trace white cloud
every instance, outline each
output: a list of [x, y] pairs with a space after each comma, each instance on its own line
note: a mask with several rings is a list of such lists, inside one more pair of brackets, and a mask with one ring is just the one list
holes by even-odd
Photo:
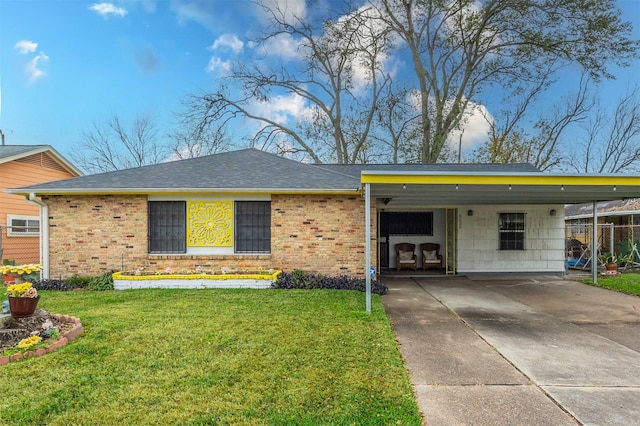
[[284, 34], [279, 34], [274, 37], [269, 38], [262, 46], [266, 54], [272, 56], [278, 56], [286, 60], [289, 59], [298, 59], [301, 55], [301, 47], [299, 41], [294, 38], [289, 34], [282, 33]]
[[470, 103], [466, 109], [466, 116], [465, 121], [462, 125], [463, 132], [460, 130], [455, 130], [451, 132], [448, 139], [448, 143], [457, 150], [460, 142], [460, 135], [462, 132], [462, 150], [476, 148], [483, 142], [487, 140], [490, 129], [490, 124], [493, 120], [493, 118], [485, 106], [480, 104]]
[[227, 48], [231, 50], [233, 53], [238, 54], [242, 52], [244, 44], [236, 35], [230, 34], [224, 34], [216, 39], [213, 44], [209, 49], [212, 50], [218, 50]]
[[103, 16], [109, 16], [111, 15], [123, 17], [128, 13], [126, 9], [116, 6], [112, 3], [103, 2], [101, 3], [96, 3], [90, 6], [89, 9], [94, 11]]
[[228, 73], [231, 69], [231, 65], [230, 61], [224, 61], [218, 57], [214, 56], [210, 58], [209, 62], [205, 68], [208, 73], [219, 73], [217, 72]]
[[46, 72], [42, 68], [49, 60], [49, 56], [41, 52], [27, 63], [25, 67], [25, 71], [28, 77], [30, 82], [32, 83], [40, 79], [46, 75]]
[[38, 44], [38, 43], [28, 40], [20, 40], [14, 45], [14, 49], [15, 49], [21, 54], [26, 54], [35, 52], [37, 48]]
[[[482, 143], [486, 141], [492, 124], [494, 120], [492, 115], [484, 105], [476, 103], [470, 101], [466, 108], [460, 130], [456, 129], [451, 131], [446, 142], [456, 153], [461, 141], [462, 150], [476, 148]], [[418, 114], [420, 110], [420, 94], [417, 90], [408, 94], [406, 100]], [[453, 103], [450, 101], [446, 101], [446, 113]], [[430, 97], [429, 101], [432, 105], [435, 109], [434, 99]], [[462, 133], [462, 139], [459, 138]]]
[[260, 7], [256, 9], [258, 14], [258, 18], [265, 24], [270, 23], [271, 15], [267, 10], [277, 10], [282, 13], [286, 22], [292, 22], [295, 20], [305, 21], [307, 14], [306, 4], [305, 0], [264, 0], [263, 3], [265, 6], [264, 8]]
[[286, 123], [291, 117], [295, 120], [308, 118], [312, 115], [310, 109], [305, 106], [306, 99], [296, 93], [284, 96], [280, 95], [271, 97], [268, 102], [258, 102], [253, 105], [253, 112], [260, 116], [266, 117], [281, 124]]
[[217, 26], [214, 12], [215, 6], [214, 2], [193, 1], [188, 3], [174, 0], [171, 4], [171, 8], [175, 13], [179, 25], [185, 25], [190, 21], [192, 21], [203, 26], [211, 31], [215, 31], [219, 29], [218, 24]]

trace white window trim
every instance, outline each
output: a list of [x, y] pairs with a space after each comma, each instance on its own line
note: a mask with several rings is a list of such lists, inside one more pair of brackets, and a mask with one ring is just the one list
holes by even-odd
[[[527, 235], [529, 227], [527, 221], [527, 212], [521, 211], [502, 211], [498, 213], [498, 250], [504, 252], [519, 252], [526, 251], [527, 247]], [[501, 240], [503, 231], [500, 230], [499, 220], [502, 214], [520, 214], [524, 216], [523, 219], [524, 229], [521, 231], [511, 231], [514, 232], [523, 233], [523, 245], [522, 249], [501, 249], [500, 247], [502, 239]], [[503, 232], [508, 232], [507, 230]]]
[[7, 215], [7, 236], [14, 237], [37, 237], [40, 235], [40, 231], [36, 232], [13, 232], [13, 221], [18, 220], [37, 221], [39, 230], [41, 225], [39, 216], [31, 216], [11, 215]]

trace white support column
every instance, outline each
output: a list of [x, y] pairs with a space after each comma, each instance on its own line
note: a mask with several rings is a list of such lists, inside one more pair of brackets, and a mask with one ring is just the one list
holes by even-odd
[[371, 216], [370, 211], [371, 207], [370, 192], [370, 184], [366, 183], [364, 188], [365, 196], [365, 254], [366, 262], [365, 266], [366, 288], [366, 312], [371, 313], [371, 276], [370, 272], [371, 266]]
[[40, 262], [43, 268], [40, 274], [40, 279], [50, 279], [49, 245], [49, 220], [48, 205], [45, 203], [37, 199], [35, 193], [30, 193], [29, 196], [25, 196], [25, 200], [30, 203], [38, 205], [40, 208]]
[[592, 275], [593, 285], [597, 284], [598, 270], [598, 232], [598, 222], [597, 201], [593, 201], [593, 224], [591, 248], [592, 270]]

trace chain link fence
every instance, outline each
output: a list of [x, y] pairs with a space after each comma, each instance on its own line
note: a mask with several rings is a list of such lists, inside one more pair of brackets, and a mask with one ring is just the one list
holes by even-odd
[[24, 227], [14, 230], [13, 227], [0, 226], [0, 259], [14, 260], [16, 264], [35, 263], [40, 263], [40, 239], [39, 235], [23, 235]]
[[567, 267], [575, 269], [591, 269], [592, 253], [596, 252], [596, 260], [604, 253], [613, 253], [620, 259], [625, 259], [620, 266], [627, 267], [640, 267], [640, 225], [615, 225], [611, 223], [597, 224], [597, 245], [596, 250], [592, 250], [593, 224], [585, 223], [568, 223], [566, 227], [566, 241]]

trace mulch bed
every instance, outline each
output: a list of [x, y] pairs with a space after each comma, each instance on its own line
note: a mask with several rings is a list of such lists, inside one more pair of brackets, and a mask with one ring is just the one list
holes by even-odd
[[77, 338], [83, 331], [82, 324], [78, 318], [62, 315], [52, 314], [42, 309], [37, 309], [32, 316], [24, 318], [18, 318], [6, 317], [0, 321], [0, 353], [5, 350], [15, 347], [20, 341], [33, 335], [42, 335], [46, 328], [54, 327], [58, 329], [60, 333], [57, 340], [49, 339], [43, 339], [43, 342], [50, 343], [47, 347], [7, 356], [0, 355], [0, 365], [28, 357], [44, 355], [58, 349]]

